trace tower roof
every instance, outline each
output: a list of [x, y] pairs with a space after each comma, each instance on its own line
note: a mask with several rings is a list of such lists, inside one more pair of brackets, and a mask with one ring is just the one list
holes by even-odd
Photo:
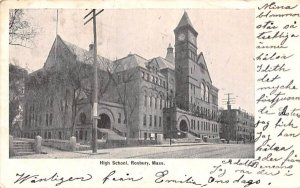
[[174, 31], [175, 31], [175, 32], [181, 28], [186, 27], [190, 28], [190, 30], [192, 30], [195, 35], [198, 35], [197, 31], [194, 28], [192, 24], [186, 11], [184, 11], [184, 13], [182, 17]]
[[180, 21], [178, 25], [177, 24], [177, 28], [184, 26], [188, 26], [188, 25], [192, 27], [193, 27], [186, 11], [185, 10], [183, 15], [184, 16], [182, 16]]

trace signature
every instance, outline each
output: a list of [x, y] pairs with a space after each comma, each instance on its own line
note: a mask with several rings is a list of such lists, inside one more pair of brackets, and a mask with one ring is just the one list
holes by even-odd
[[49, 177], [42, 177], [39, 175], [31, 175], [23, 173], [21, 174], [17, 173], [16, 176], [19, 178], [13, 183], [16, 184], [18, 183], [21, 184], [25, 182], [35, 183], [46, 182], [52, 181], [53, 182], [58, 182], [54, 185], [57, 186], [58, 186], [64, 183], [74, 181], [88, 181], [92, 179], [92, 175], [90, 174], [86, 174], [85, 176], [73, 177], [74, 176], [68, 177], [62, 177], [57, 174], [59, 173], [56, 173], [53, 175]]

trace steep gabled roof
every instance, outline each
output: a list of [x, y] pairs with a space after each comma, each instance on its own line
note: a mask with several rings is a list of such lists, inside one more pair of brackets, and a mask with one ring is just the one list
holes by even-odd
[[[93, 52], [88, 51], [73, 44], [64, 40], [62, 40], [63, 42], [71, 52], [72, 53], [76, 56], [76, 60], [83, 63], [87, 64], [91, 64], [92, 65], [94, 61], [93, 60]], [[102, 70], [106, 70], [112, 66], [112, 62], [110, 60], [99, 55], [97, 55], [98, 68], [99, 68]]]
[[203, 53], [202, 52], [198, 55], [197, 59], [197, 63], [200, 64], [202, 64], [204, 66], [205, 70], [205, 72], [206, 72], [211, 83], [212, 83], [212, 81], [209, 73], [205, 59]]
[[[79, 47], [71, 43], [64, 40], [58, 35], [57, 35], [47, 58], [46, 63], [48, 63], [53, 64], [51, 65], [47, 65], [48, 67], [51, 66], [56, 63], [57, 62], [53, 62], [53, 58], [54, 56], [56, 59], [56, 55], [53, 55], [61, 48], [66, 48], [70, 53], [76, 57], [76, 61], [87, 64], [93, 64], [93, 53], [89, 51]], [[107, 70], [108, 67], [110, 67], [112, 62], [108, 59], [98, 55], [99, 56], [97, 56], [98, 68], [103, 70]], [[50, 60], [52, 57], [52, 61]]]

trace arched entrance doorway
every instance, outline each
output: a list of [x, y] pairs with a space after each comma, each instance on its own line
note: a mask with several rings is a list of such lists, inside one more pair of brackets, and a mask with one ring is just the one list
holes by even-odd
[[188, 126], [186, 121], [185, 120], [181, 120], [179, 126], [180, 131], [187, 132], [188, 132]]
[[100, 115], [100, 119], [98, 119], [97, 127], [103, 129], [110, 129], [111, 127], [111, 121], [108, 115], [106, 114], [100, 114], [99, 117]]

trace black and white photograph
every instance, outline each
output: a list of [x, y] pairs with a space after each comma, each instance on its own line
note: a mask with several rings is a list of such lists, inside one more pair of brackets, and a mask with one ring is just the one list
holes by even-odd
[[197, 159], [206, 158], [254, 158], [255, 114], [254, 35], [254, 9], [202, 9], [193, 9], [9, 9], [9, 155], [10, 159], [78, 158], [111, 159], [142, 158], [140, 159], [187, 158]]

